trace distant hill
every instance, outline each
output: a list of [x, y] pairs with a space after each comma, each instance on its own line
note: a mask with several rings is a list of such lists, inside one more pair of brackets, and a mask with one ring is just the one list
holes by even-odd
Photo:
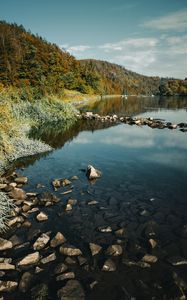
[[100, 78], [100, 91], [105, 94], [125, 94], [127, 93], [132, 95], [136, 95], [140, 94], [144, 95], [159, 94], [159, 88], [161, 80], [159, 77], [152, 77], [141, 75], [131, 71], [127, 70], [126, 68], [116, 64], [110, 63], [106, 61], [103, 61], [91, 59], [87, 59], [83, 60], [79, 60], [84, 69], [84, 72], [91, 71], [95, 72]]
[[5, 86], [12, 86], [19, 87], [23, 89], [27, 89], [31, 88], [37, 98], [47, 94], [59, 94], [63, 92], [63, 89], [76, 90], [82, 93], [93, 94], [114, 94], [149, 95], [153, 94], [170, 95], [187, 95], [187, 80], [166, 79], [162, 79], [158, 77], [151, 77], [138, 74], [128, 70], [124, 67], [104, 61], [91, 59], [81, 60], [77, 60], [67, 52], [61, 49], [56, 45], [48, 42], [41, 37], [25, 30], [22, 25], [10, 24], [4, 21], [0, 21], [0, 85]]

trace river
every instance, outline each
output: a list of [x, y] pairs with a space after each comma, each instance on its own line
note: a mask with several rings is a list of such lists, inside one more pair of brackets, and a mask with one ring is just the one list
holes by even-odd
[[[33, 221], [33, 230], [39, 227], [43, 231], [52, 230], [53, 233], [60, 231], [65, 235], [70, 243], [81, 249], [87, 262], [81, 266], [77, 259], [69, 266], [83, 286], [86, 294], [86, 299], [92, 300], [153, 299], [178, 299], [186, 292], [187, 280], [187, 156], [187, 133], [182, 132], [178, 129], [173, 130], [165, 129], [153, 129], [147, 126], [131, 126], [126, 124], [108, 125], [97, 122], [92, 123], [81, 120], [64, 133], [62, 128], [42, 128], [31, 133], [32, 137], [40, 138], [54, 147], [54, 151], [45, 155], [41, 155], [17, 161], [15, 165], [18, 173], [28, 177], [29, 183], [23, 188], [28, 192], [35, 192], [40, 193], [48, 191], [56, 194], [61, 200], [57, 205], [45, 209], [49, 217], [48, 221], [39, 225]], [[187, 122], [187, 98], [128, 97], [128, 99], [113, 98], [87, 103], [79, 109], [83, 111], [92, 111], [101, 115], [114, 114], [160, 118], [173, 123]], [[57, 263], [61, 262], [62, 258], [58, 256], [57, 262], [44, 266], [44, 271], [38, 274], [35, 282], [47, 282], [49, 289], [49, 299], [56, 299], [56, 292], [64, 283], [56, 283], [53, 270]], [[113, 244], [121, 245], [124, 254], [112, 258], [116, 266], [116, 271], [112, 272], [102, 271], [102, 266], [107, 258], [106, 249]], [[72, 181], [71, 187], [60, 188], [55, 192], [50, 182], [57, 178], [71, 178], [76, 175], [79, 179]], [[102, 177], [94, 182], [90, 183], [85, 176], [85, 169], [90, 164], [102, 171]], [[147, 267], [136, 265], [146, 253], [157, 258], [155, 263], [151, 262]], [[101, 245], [102, 253], [94, 258], [90, 255], [89, 242]], [[70, 197], [79, 201], [71, 212], [64, 212], [65, 204]], [[24, 295], [15, 293], [16, 299], [30, 299], [30, 294]], [[111, 226], [112, 232], [101, 233], [99, 228]], [[118, 237], [114, 231], [122, 228], [125, 232], [124, 236]], [[18, 228], [18, 233], [27, 239], [27, 232]], [[89, 286], [92, 281], [97, 281], [93, 289]], [[92, 200], [98, 201], [95, 205], [87, 205]], [[151, 246], [150, 238], [156, 242], [156, 246]], [[173, 260], [184, 262], [174, 266]], [[69, 189], [73, 191], [66, 195], [61, 194]], [[184, 283], [181, 291], [180, 283], [183, 279]], [[39, 183], [44, 187], [36, 188]], [[129, 262], [136, 262], [132, 266]]]

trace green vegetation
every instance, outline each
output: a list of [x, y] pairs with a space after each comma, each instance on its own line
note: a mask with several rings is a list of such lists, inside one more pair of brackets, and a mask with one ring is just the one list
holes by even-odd
[[160, 90], [160, 94], [166, 96], [171, 96], [178, 95], [183, 96], [187, 95], [187, 78], [184, 80], [174, 79], [170, 80], [162, 79], [161, 82], [159, 89]]

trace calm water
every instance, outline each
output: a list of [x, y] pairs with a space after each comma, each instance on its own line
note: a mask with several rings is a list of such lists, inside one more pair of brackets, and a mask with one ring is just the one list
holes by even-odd
[[[50, 215], [49, 222], [42, 225], [44, 230], [62, 231], [71, 243], [81, 248], [85, 256], [89, 258], [90, 269], [86, 271], [81, 268], [75, 269], [76, 275], [86, 290], [86, 299], [108, 300], [137, 299], [180, 299], [181, 291], [174, 279], [174, 272], [187, 283], [187, 270], [185, 265], [174, 267], [168, 261], [172, 256], [187, 259], [187, 162], [187, 134], [177, 130], [162, 129], [162, 130], [121, 124], [116, 126], [109, 126], [96, 122], [79, 121], [67, 132], [63, 132], [61, 128], [52, 129], [46, 128], [36, 132], [32, 131], [32, 136], [39, 137], [57, 149], [46, 155], [30, 158], [17, 162], [18, 171], [29, 178], [29, 184], [25, 186], [26, 191], [38, 192], [53, 191], [51, 181], [56, 178], [70, 178], [76, 174], [80, 179], [72, 183], [73, 192], [66, 196], [60, 194], [67, 188], [62, 188], [55, 192], [62, 200], [57, 206], [45, 210]], [[93, 102], [80, 109], [85, 110], [91, 110], [103, 115], [115, 113], [123, 115], [149, 116], [155, 118], [161, 118], [175, 123], [187, 122], [187, 98], [172, 98], [168, 99], [131, 97], [125, 100], [119, 98]], [[100, 244], [105, 250], [110, 244], [121, 243], [125, 250], [122, 258], [116, 260], [117, 272], [102, 272], [101, 268], [106, 257], [102, 256], [92, 261], [88, 249], [88, 242], [94, 242]], [[124, 263], [123, 259], [138, 260], [146, 253], [158, 256], [158, 262], [149, 269], [143, 269], [135, 267], [127, 267]], [[84, 170], [90, 163], [102, 171], [102, 177], [92, 185], [87, 181]], [[114, 230], [125, 227], [128, 233], [128, 237], [119, 241], [113, 233], [105, 234], [98, 233], [98, 226], [110, 226]], [[40, 282], [49, 282], [51, 299], [55, 299], [57, 286], [54, 278], [48, 276], [48, 272], [52, 273], [52, 267], [39, 278]], [[64, 205], [69, 197], [78, 199], [78, 204], [70, 214], [64, 214]], [[158, 245], [155, 249], [151, 249], [148, 240], [153, 233]], [[98, 200], [98, 206], [92, 207], [87, 205], [88, 200]], [[92, 291], [89, 287], [89, 281], [97, 280], [98, 284]], [[35, 189], [38, 183], [44, 184], [45, 188]], [[146, 215], [140, 214], [146, 209]], [[63, 218], [59, 217], [59, 213], [63, 213]]]

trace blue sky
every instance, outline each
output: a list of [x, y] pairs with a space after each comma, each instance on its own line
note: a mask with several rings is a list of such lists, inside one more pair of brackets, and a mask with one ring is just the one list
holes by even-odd
[[182, 78], [187, 77], [187, 0], [96, 0], [92, 1], [86, 0], [8, 0], [0, 0], [0, 19], [21, 24], [27, 29], [44, 37], [49, 41], [57, 44], [71, 53], [77, 58], [93, 58], [107, 60], [124, 66], [128, 69], [147, 75], [155, 75]]

